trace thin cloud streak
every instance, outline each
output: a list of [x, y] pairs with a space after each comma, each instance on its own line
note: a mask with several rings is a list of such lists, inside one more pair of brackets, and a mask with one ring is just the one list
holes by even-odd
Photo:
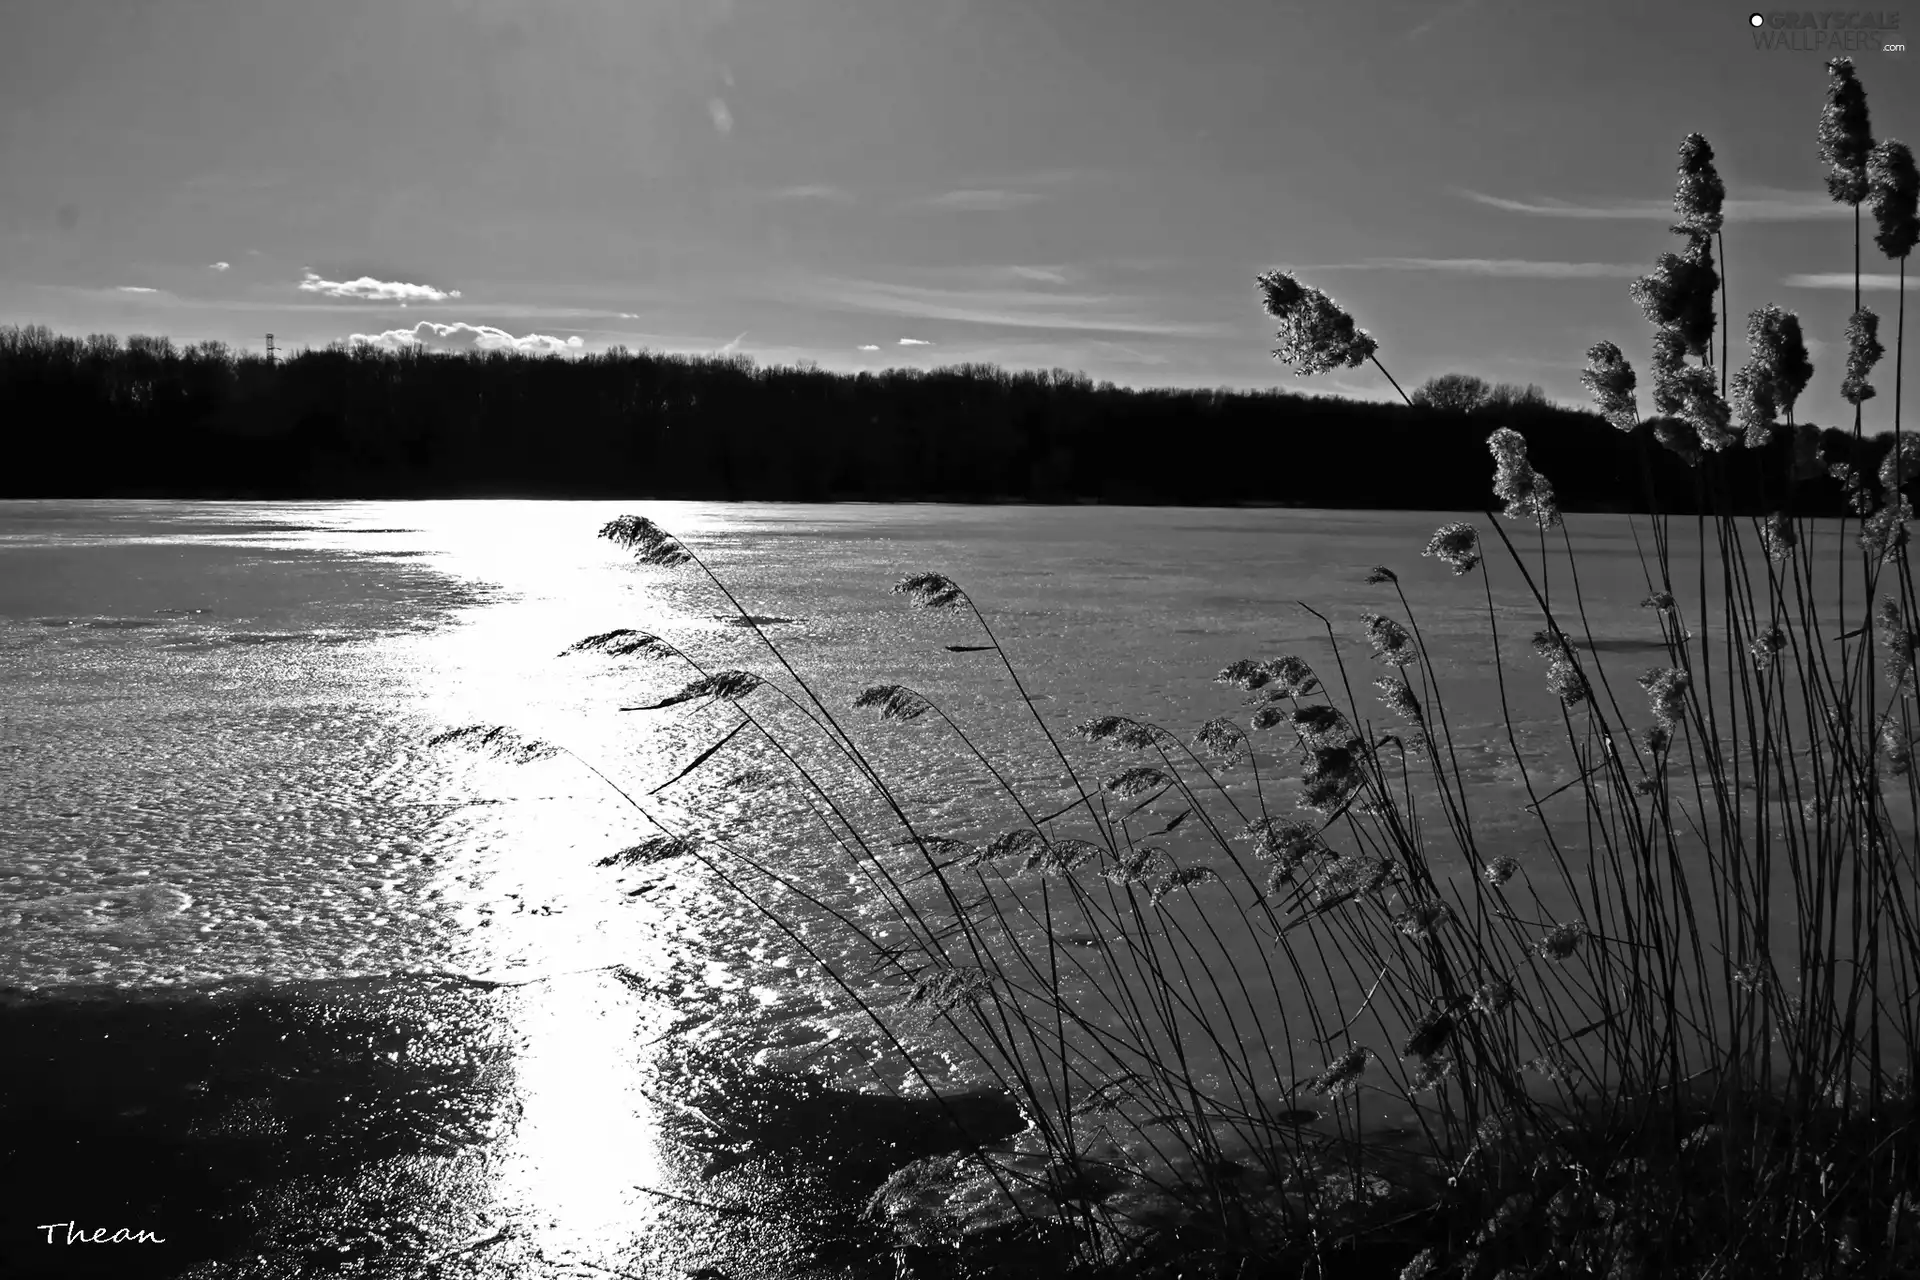
[[903, 337], [898, 340], [898, 345], [903, 346], [922, 346], [933, 345], [930, 341], [909, 337]]
[[907, 207], [943, 211], [1004, 211], [1027, 206], [1042, 201], [1045, 197], [1037, 193], [1002, 189], [960, 189], [910, 201]]
[[[1833, 273], [1810, 273], [1794, 274], [1784, 277], [1782, 283], [1789, 287], [1820, 289], [1853, 289], [1856, 277], [1850, 272]], [[1901, 284], [1900, 276], [1896, 273], [1864, 273], [1858, 278], [1860, 288], [1864, 291], [1899, 291]]]
[[1356, 263], [1324, 264], [1306, 270], [1423, 270], [1506, 278], [1556, 279], [1631, 278], [1645, 274], [1646, 267], [1632, 264], [1517, 259], [1388, 257], [1371, 259]]
[[218, 261], [208, 264], [208, 269], [218, 272], [224, 272], [230, 269], [231, 264], [226, 261]]
[[1019, 289], [942, 289], [857, 279], [826, 278], [803, 281], [783, 291], [791, 302], [837, 309], [1001, 327], [1171, 336], [1214, 337], [1233, 332], [1225, 325], [1162, 320], [1147, 313], [1141, 299], [1119, 296], [1078, 295]]
[[156, 288], [137, 286], [119, 286], [115, 288], [117, 292], [137, 294], [154, 294], [158, 292]]
[[1084, 278], [1086, 273], [1079, 268], [1064, 264], [968, 264], [954, 266], [898, 268], [899, 273], [918, 280], [960, 287], [976, 287], [985, 282], [1018, 286], [1035, 283], [1065, 286]]
[[[1673, 221], [1677, 215], [1669, 200], [1641, 199], [1580, 203], [1544, 198], [1526, 202], [1457, 187], [1454, 194], [1494, 209], [1531, 216], [1599, 220], [1630, 220]], [[1748, 198], [1729, 198], [1723, 204], [1723, 213], [1729, 221], [1793, 222], [1849, 217], [1852, 208], [1833, 201], [1823, 193], [1756, 188], [1766, 194]]]
[[[392, 304], [348, 298], [327, 302], [284, 301], [277, 298], [197, 298], [163, 294], [169, 306], [198, 311], [233, 311], [259, 314], [316, 312], [337, 315], [361, 313], [391, 314]], [[537, 304], [489, 303], [482, 309], [469, 304], [450, 301], [443, 303], [410, 303], [409, 310], [446, 312], [484, 310], [488, 316], [504, 319], [637, 319], [639, 315], [600, 308], [553, 306]], [[98, 299], [122, 298], [123, 291], [160, 294], [144, 287], [115, 287], [101, 288], [29, 284], [28, 288], [72, 297]]]
[[854, 195], [841, 188], [828, 184], [815, 183], [796, 185], [778, 189], [767, 194], [769, 200], [788, 202], [820, 202], [840, 204], [854, 204]]
[[994, 267], [987, 267], [965, 273], [980, 278], [1063, 285], [1071, 283], [1076, 273], [1066, 266], [1039, 266], [1014, 264]]

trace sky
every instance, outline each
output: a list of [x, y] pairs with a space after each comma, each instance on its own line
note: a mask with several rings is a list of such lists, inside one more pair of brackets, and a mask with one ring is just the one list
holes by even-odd
[[[988, 361], [1016, 368], [1068, 368], [1128, 386], [1277, 387], [1383, 398], [1394, 392], [1372, 366], [1302, 380], [1277, 363], [1254, 277], [1287, 268], [1352, 310], [1403, 387], [1452, 370], [1523, 384], [1576, 404], [1585, 348], [1608, 337], [1644, 372], [1650, 330], [1626, 288], [1668, 248], [1676, 146], [1693, 129], [1708, 136], [1729, 191], [1726, 248], [1737, 364], [1748, 310], [1774, 302], [1800, 314], [1817, 369], [1798, 416], [1837, 423], [1844, 322], [1852, 306], [1852, 211], [1825, 198], [1815, 136], [1830, 55], [1808, 32], [1749, 27], [1750, 7], [1693, 0], [1324, 0], [325, 0], [0, 0], [0, 323], [220, 341], [259, 350], [269, 330], [282, 349], [347, 341], [592, 352], [617, 345], [853, 370]], [[1914, 53], [1855, 48], [1877, 137], [1920, 137], [1920, 6], [1914, 9]], [[1890, 346], [1897, 292], [1866, 217], [1862, 263]]]

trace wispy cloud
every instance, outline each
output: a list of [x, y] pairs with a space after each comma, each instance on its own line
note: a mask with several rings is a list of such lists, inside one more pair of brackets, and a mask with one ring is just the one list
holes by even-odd
[[1495, 277], [1549, 279], [1628, 278], [1643, 275], [1648, 269], [1643, 265], [1596, 262], [1515, 259], [1384, 257], [1354, 263], [1324, 264], [1306, 269], [1313, 270], [1424, 270]]
[[116, 286], [118, 292], [138, 294], [153, 294], [159, 292], [155, 288], [138, 286]]
[[[1545, 198], [1523, 201], [1460, 188], [1455, 194], [1489, 207], [1523, 215], [1578, 219], [1671, 221], [1677, 216], [1670, 200], [1642, 199], [1574, 202]], [[1852, 207], [1838, 204], [1823, 193], [1760, 187], [1752, 197], [1727, 199], [1722, 210], [1729, 221], [1805, 221], [1849, 216]]]
[[226, 261], [218, 261], [208, 264], [208, 269], [218, 272], [224, 272], [230, 269], [231, 264]]
[[740, 344], [750, 331], [742, 331], [718, 349], [720, 354], [731, 354], [738, 350]]
[[908, 207], [944, 211], [1004, 211], [1027, 206], [1043, 200], [1044, 196], [1036, 192], [993, 188], [953, 190], [908, 201]]
[[850, 204], [854, 202], [852, 194], [839, 187], [822, 183], [812, 183], [789, 186], [769, 192], [767, 198], [778, 201], [805, 202], [819, 202], [841, 204]]
[[375, 334], [351, 334], [349, 344], [391, 350], [399, 350], [418, 346], [432, 351], [454, 353], [501, 351], [535, 354], [575, 354], [584, 351], [584, 342], [577, 336], [562, 338], [534, 333], [518, 336], [491, 326], [462, 323], [442, 324], [423, 320], [411, 329], [394, 329]]
[[1009, 265], [982, 269], [981, 274], [994, 278], [1062, 285], [1071, 283], [1075, 273], [1068, 267], [1060, 266]]
[[1145, 300], [1136, 297], [1060, 293], [1052, 290], [1009, 288], [944, 288], [835, 277], [800, 277], [776, 289], [788, 300], [798, 304], [932, 320], [943, 320], [998, 327], [1202, 337], [1219, 336], [1230, 331], [1222, 325], [1163, 320]]
[[857, 349], [861, 351], [870, 352], [877, 352], [881, 348], [876, 344], [860, 344]]
[[432, 286], [394, 281], [382, 281], [366, 275], [350, 281], [329, 281], [308, 269], [298, 285], [299, 290], [327, 297], [368, 301], [394, 301], [398, 302], [423, 301], [438, 302], [462, 297], [459, 290], [441, 290]]
[[1171, 358], [1163, 354], [1142, 351], [1136, 348], [1119, 343], [1101, 340], [1094, 342], [1091, 346], [1104, 357], [1122, 363], [1146, 366], [1165, 366], [1172, 363]]
[[1062, 167], [1042, 170], [1029, 170], [990, 181], [985, 185], [1019, 188], [1036, 187], [1062, 187], [1106, 180], [1112, 177], [1111, 173], [1095, 169]]
[[[1794, 274], [1784, 277], [1783, 283], [1790, 287], [1821, 289], [1850, 289], [1854, 288], [1855, 278], [1851, 272], [1837, 273], [1816, 273]], [[1859, 286], [1866, 291], [1898, 291], [1901, 283], [1898, 273], [1864, 273], [1859, 278]]]
[[[183, 296], [164, 291], [131, 286], [124, 288], [165, 299], [169, 306], [195, 311], [236, 312], [263, 315], [286, 313], [323, 313], [336, 316], [351, 313], [392, 314], [392, 301], [349, 296], [320, 301], [298, 301], [264, 300], [259, 297], [205, 297]], [[637, 313], [624, 313], [604, 308], [489, 301], [484, 309], [489, 319], [548, 320], [639, 319]], [[28, 285], [34, 291], [68, 297], [94, 299], [123, 298], [123, 288], [102, 286]], [[445, 301], [437, 303], [414, 303], [410, 305], [472, 313], [472, 304]], [[446, 298], [458, 299], [458, 291], [450, 291]]]
[[1079, 267], [1062, 264], [987, 264], [971, 262], [952, 266], [898, 268], [898, 274], [932, 285], [946, 285], [951, 287], [976, 288], [985, 283], [1019, 286], [1034, 284], [1066, 286], [1084, 279], [1087, 273]]
[[903, 346], [920, 346], [933, 345], [930, 341], [909, 337], [902, 337], [898, 339], [898, 345]]
[[731, 133], [734, 127], [734, 118], [727, 104], [723, 99], [716, 97], [709, 101], [708, 108], [714, 127], [723, 136]]

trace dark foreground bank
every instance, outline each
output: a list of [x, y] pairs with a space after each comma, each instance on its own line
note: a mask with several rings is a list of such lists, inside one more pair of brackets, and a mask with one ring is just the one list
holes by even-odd
[[[512, 1027], [559, 982], [576, 983], [616, 1019], [652, 995], [616, 970], [505, 988], [427, 978], [311, 983], [213, 995], [5, 997], [0, 1010], [0, 1275], [279, 1279], [283, 1276], [547, 1280], [596, 1276], [730, 1280], [1004, 1280], [1041, 1275], [1107, 1280], [1249, 1277], [1543, 1274], [1528, 1265], [1547, 1252], [1588, 1259], [1590, 1275], [1691, 1275], [1732, 1236], [1773, 1231], [1741, 1211], [1754, 1155], [1694, 1105], [1594, 1114], [1553, 1134], [1488, 1133], [1455, 1172], [1409, 1148], [1373, 1148], [1365, 1161], [1329, 1134], [1305, 1142], [1318, 1155], [1282, 1185], [1239, 1168], [1240, 1227], [1228, 1240], [1166, 1194], [1151, 1196], [1092, 1163], [1069, 1194], [1132, 1223], [1136, 1241], [1091, 1270], [1074, 1266], [1073, 1214], [1050, 1213], [1031, 1177], [1012, 1213], [956, 1155], [980, 1144], [1013, 1173], [1024, 1117], [1005, 1097], [979, 1093], [932, 1103], [840, 1090], [810, 1078], [752, 1067], [745, 1056], [665, 1046], [632, 1088], [658, 1108], [655, 1177], [615, 1236], [574, 1231], [564, 1202], [504, 1191], [523, 1116]], [[1831, 1115], [1804, 1136], [1804, 1158], [1826, 1169], [1878, 1160], [1894, 1180], [1913, 1179], [1909, 1107], [1872, 1122]], [[1836, 1269], [1825, 1274], [1920, 1275], [1920, 1236], [1908, 1198], [1871, 1222], [1839, 1195], [1823, 1209], [1851, 1257], [1872, 1242], [1885, 1270]], [[593, 1169], [608, 1137], [590, 1118], [566, 1138], [550, 1174], [565, 1179]], [[1328, 1229], [1311, 1241], [1285, 1233], [1278, 1210], [1317, 1199]], [[1785, 1255], [1747, 1275], [1818, 1275]], [[1477, 1208], [1491, 1195], [1502, 1208], [1489, 1220]], [[1412, 1258], [1456, 1260], [1406, 1271]]]
[[[979, 1140], [1004, 1139], [1022, 1124], [1017, 1110], [999, 1098], [976, 1096], [942, 1107], [832, 1090], [808, 1079], [755, 1070], [740, 1060], [668, 1052], [635, 1089], [666, 1105], [658, 1143], [661, 1185], [648, 1190], [628, 1238], [555, 1247], [568, 1231], [537, 1199], [503, 1197], [499, 1176], [514, 1147], [518, 1108], [512, 1027], [517, 1002], [542, 999], [539, 987], [502, 988], [414, 978], [287, 985], [250, 991], [150, 996], [6, 997], [0, 1012], [0, 1276], [380, 1277], [709, 1276], [893, 1276], [893, 1237], [861, 1211], [876, 1188], [903, 1164]], [[555, 979], [594, 986], [608, 1017], [621, 1017], [640, 998], [616, 972]], [[591, 1165], [599, 1134], [580, 1132], [575, 1160]]]

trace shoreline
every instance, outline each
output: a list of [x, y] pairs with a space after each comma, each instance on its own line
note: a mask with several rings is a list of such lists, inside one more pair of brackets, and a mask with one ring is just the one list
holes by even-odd
[[[529, 1118], [514, 1022], [526, 1008], [580, 1003], [608, 1019], [636, 1011], [640, 995], [611, 973], [557, 975], [546, 984], [490, 989], [437, 975], [224, 984], [214, 989], [0, 993], [0, 1109], [7, 1221], [0, 1233], [0, 1273], [16, 1276], [196, 1277], [318, 1275], [529, 1277], [570, 1275], [581, 1265], [609, 1274], [672, 1275], [717, 1265], [726, 1276], [892, 1276], [891, 1239], [860, 1212], [893, 1171], [969, 1141], [1007, 1138], [1025, 1122], [1012, 1102], [980, 1093], [925, 1103], [833, 1088], [817, 1080], [668, 1048], [659, 1079], [632, 1079], [636, 1106], [666, 1102], [653, 1133], [662, 1186], [592, 1188], [624, 1197], [626, 1230], [596, 1235], [590, 1214], [569, 1222], [579, 1195], [541, 1198], [541, 1169], [516, 1179]], [[620, 1131], [613, 1116], [566, 1133], [551, 1175], [570, 1185]], [[637, 1017], [626, 1041], [641, 1048], [644, 1029]], [[713, 1122], [689, 1129], [691, 1113]]]

